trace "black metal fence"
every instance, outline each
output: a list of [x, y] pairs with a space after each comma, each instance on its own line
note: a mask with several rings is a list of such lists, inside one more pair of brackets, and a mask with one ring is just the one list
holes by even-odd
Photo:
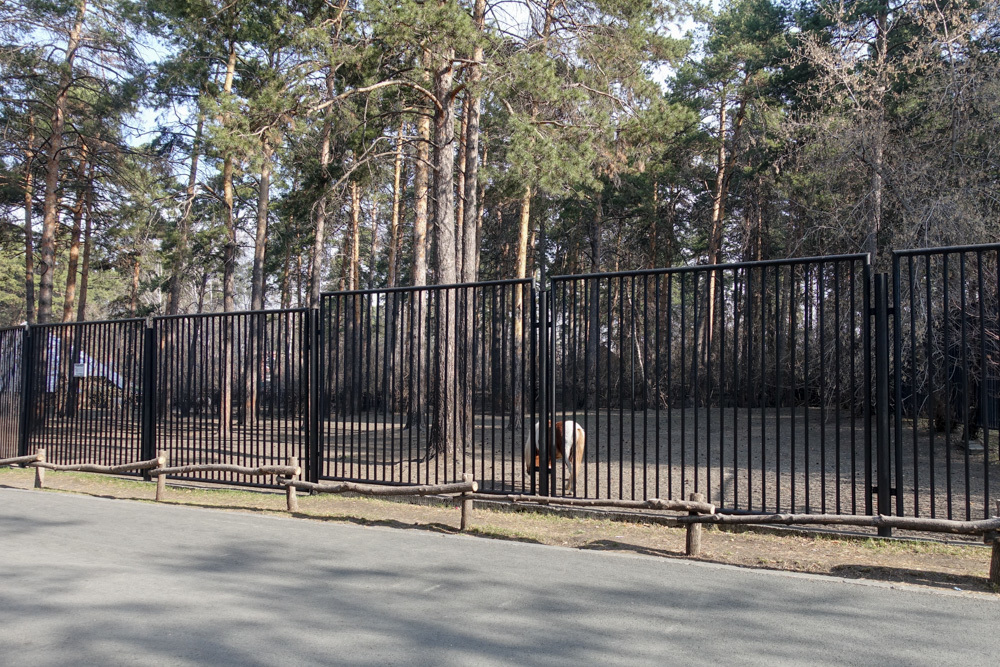
[[730, 509], [761, 512], [788, 511], [854, 513], [870, 511], [866, 489], [871, 486], [869, 396], [868, 255], [850, 256], [554, 278], [552, 292], [552, 412], [555, 420], [569, 419], [582, 425], [587, 435], [582, 487], [584, 494], [614, 498], [686, 497], [689, 492], [703, 492], [709, 501]]
[[17, 456], [20, 449], [21, 415], [25, 405], [22, 399], [24, 377], [23, 372], [23, 351], [24, 337], [23, 330], [19, 328], [0, 329], [0, 458], [11, 458]]
[[[313, 338], [313, 315], [307, 309], [154, 318], [150, 332], [156, 350], [152, 384], [155, 388], [151, 422], [155, 423], [155, 450], [167, 452], [172, 465], [219, 463], [255, 467], [263, 465], [283, 465], [291, 455], [302, 461], [308, 475], [313, 462], [309, 455], [309, 421], [311, 374], [310, 354]], [[227, 473], [202, 473], [192, 478], [249, 485], [259, 483], [253, 478]]]
[[463, 472], [472, 472], [484, 491], [519, 492], [530, 488], [521, 457], [533, 426], [534, 331], [535, 293], [529, 280], [512, 280], [440, 287], [401, 288], [325, 294], [322, 303], [322, 411], [323, 461], [319, 472], [322, 478], [414, 484], [456, 479]]
[[137, 460], [141, 453], [141, 411], [145, 385], [142, 381], [145, 353], [143, 346], [144, 320], [128, 320], [71, 324], [50, 324], [31, 327], [24, 346], [30, 353], [24, 365], [29, 371], [25, 418], [30, 427], [24, 435], [28, 451], [44, 447], [49, 461], [99, 462], [111, 465]]
[[997, 430], [1000, 418], [1000, 245], [990, 245], [894, 252], [893, 260], [893, 286], [895, 309], [892, 359], [894, 375], [892, 446], [889, 450], [894, 481], [895, 514], [970, 519], [989, 515], [992, 482], [997, 483]]
[[[971, 518], [987, 516], [999, 466], [996, 430], [1000, 420], [1000, 245], [897, 252], [891, 274], [872, 275], [867, 254], [553, 278], [545, 291], [526, 280], [324, 294], [319, 311], [292, 310], [169, 317], [0, 330], [0, 457], [45, 446], [50, 461], [117, 463], [168, 451], [172, 463], [275, 464], [293, 455], [305, 463], [307, 478], [410, 484], [444, 481], [472, 471], [484, 491], [612, 498], [682, 497], [696, 491], [730, 512], [886, 513]], [[580, 425], [583, 455], [576, 467], [559, 460], [554, 435], [567, 421]], [[191, 478], [245, 484], [250, 481], [226, 474]]]

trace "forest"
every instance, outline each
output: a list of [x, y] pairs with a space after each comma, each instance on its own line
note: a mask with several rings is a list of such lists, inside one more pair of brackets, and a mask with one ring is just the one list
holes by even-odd
[[0, 325], [319, 306], [321, 292], [479, 281], [865, 252], [884, 270], [896, 249], [990, 242], [1000, 238], [1000, 7], [989, 0], [728, 0], [702, 5], [679, 0], [34, 0], [6, 0], [0, 14]]

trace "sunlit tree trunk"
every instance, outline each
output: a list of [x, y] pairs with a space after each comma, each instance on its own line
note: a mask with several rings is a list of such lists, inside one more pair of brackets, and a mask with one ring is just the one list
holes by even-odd
[[53, 293], [55, 269], [55, 239], [58, 221], [58, 192], [63, 134], [66, 122], [65, 116], [69, 91], [73, 78], [73, 66], [81, 41], [81, 37], [87, 6], [86, 0], [81, 0], [73, 26], [69, 33], [65, 55], [50, 123], [50, 134], [46, 156], [46, 170], [45, 193], [43, 204], [43, 223], [40, 250], [41, 275], [39, 284], [38, 323], [48, 323], [52, 320]]
[[25, 287], [25, 307], [26, 321], [30, 324], [35, 324], [35, 294], [34, 263], [33, 216], [32, 212], [33, 198], [34, 174], [33, 170], [35, 153], [34, 144], [35, 140], [34, 125], [34, 115], [29, 113], [29, 131], [25, 153], [24, 201]]

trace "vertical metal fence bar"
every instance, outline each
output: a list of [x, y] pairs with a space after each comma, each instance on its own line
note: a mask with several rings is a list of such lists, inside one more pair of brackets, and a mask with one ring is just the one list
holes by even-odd
[[[878, 500], [878, 510], [881, 515], [891, 513], [890, 501], [891, 493], [889, 431], [889, 341], [888, 318], [889, 314], [888, 289], [888, 274], [880, 273], [875, 276], [875, 295], [876, 401]], [[891, 529], [879, 527], [879, 536], [887, 537], [891, 535]]]
[[968, 324], [967, 280], [966, 265], [967, 252], [959, 252], [960, 276], [959, 282], [960, 298], [961, 362], [962, 366], [961, 377], [961, 397], [959, 401], [961, 408], [963, 435], [962, 443], [964, 452], [963, 461], [965, 508], [965, 520], [971, 520], [970, 462], [969, 409], [972, 398], [969, 386], [969, 366], [968, 353], [969, 347]]

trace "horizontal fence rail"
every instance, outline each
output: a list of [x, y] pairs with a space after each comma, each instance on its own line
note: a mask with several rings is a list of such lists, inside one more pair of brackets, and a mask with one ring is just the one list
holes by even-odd
[[244, 484], [261, 483], [237, 471], [279, 465], [291, 458], [304, 462], [304, 482], [331, 481], [424, 487], [474, 474], [482, 494], [636, 503], [687, 498], [695, 492], [726, 513], [889, 515], [969, 521], [989, 517], [1000, 463], [1000, 244], [894, 252], [891, 274], [873, 275], [867, 254], [555, 277], [543, 291], [527, 280], [324, 293], [319, 309], [171, 316], [140, 320], [52, 324], [0, 330], [0, 459], [14, 459], [42, 447], [53, 465], [118, 465], [163, 453], [192, 480]]

